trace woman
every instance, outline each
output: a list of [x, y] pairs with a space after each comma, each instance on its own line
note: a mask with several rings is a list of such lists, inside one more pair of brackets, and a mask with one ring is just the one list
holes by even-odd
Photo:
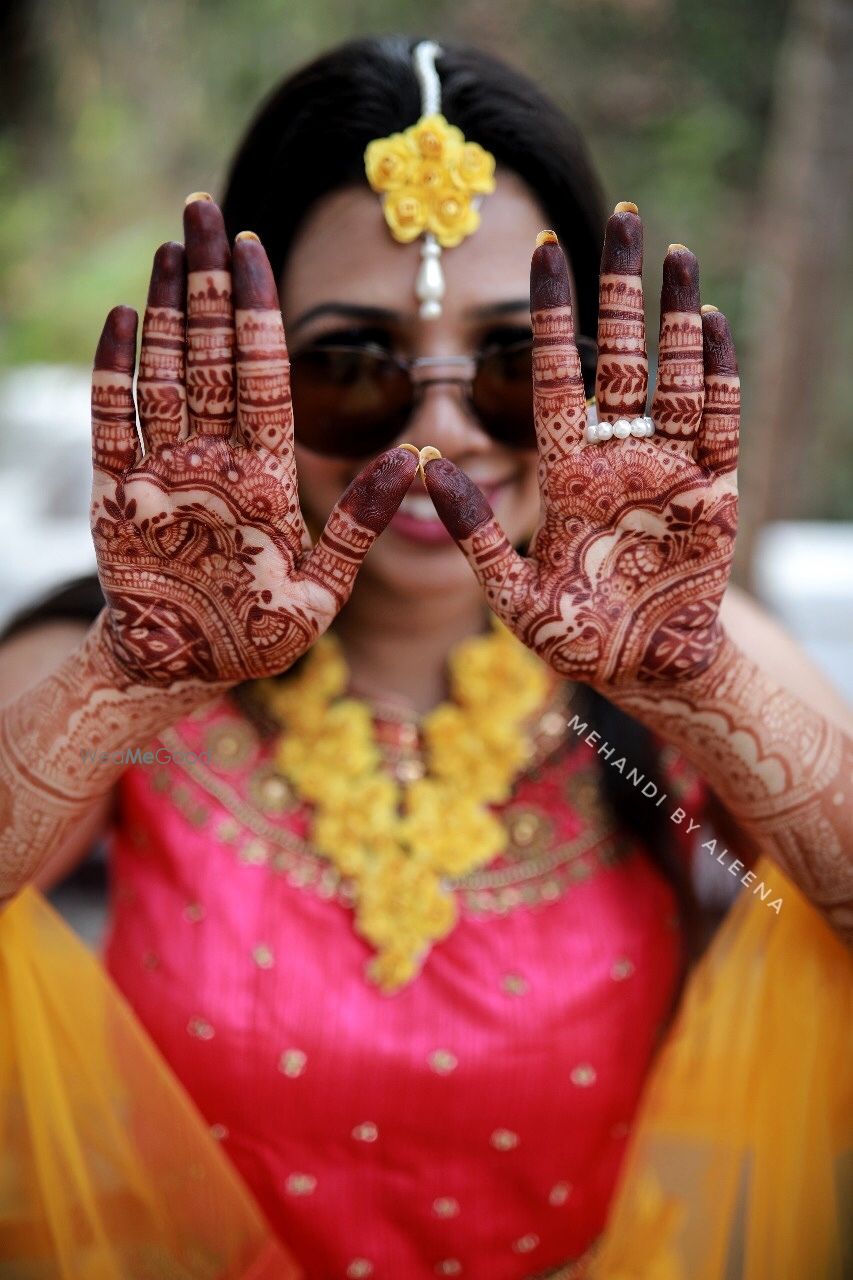
[[[749, 925], [776, 940], [798, 912], [845, 985], [851, 910], [850, 737], [833, 691], [773, 623], [727, 585], [736, 524], [737, 367], [726, 319], [700, 303], [696, 257], [678, 244], [664, 257], [659, 372], [648, 417], [640, 216], [626, 202], [604, 223], [595, 177], [577, 133], [530, 82], [478, 52], [381, 39], [342, 46], [288, 80], [266, 105], [240, 148], [222, 206], [199, 192], [184, 207], [185, 243], [156, 251], [143, 329], [137, 393], [144, 453], [134, 431], [135, 312], [120, 306], [108, 315], [93, 370], [93, 528], [101, 592], [76, 622], [66, 601], [20, 621], [5, 643], [0, 751], [1, 893], [10, 905], [27, 883], [46, 887], [111, 829], [111, 917], [105, 964], [305, 1276], [617, 1275], [602, 1237], [637, 1105], [687, 969], [710, 930], [689, 892], [688, 860], [700, 826], [704, 778], [735, 854], [719, 865], [761, 892]], [[658, 1185], [620, 1274], [663, 1275], [675, 1237]], [[166, 1067], [141, 1071], [123, 1048], [144, 1167], [163, 1161], [141, 1095]], [[678, 1274], [723, 1275], [724, 1255], [679, 1237]], [[752, 1243], [739, 1237], [731, 1202], [723, 1226], [746, 1276]], [[424, 163], [414, 195], [395, 166], [413, 147]], [[164, 747], [148, 765], [124, 753]], [[825, 1275], [839, 1261], [831, 1225]], [[438, 189], [441, 217], [420, 218]], [[293, 366], [292, 408], [282, 316]]]

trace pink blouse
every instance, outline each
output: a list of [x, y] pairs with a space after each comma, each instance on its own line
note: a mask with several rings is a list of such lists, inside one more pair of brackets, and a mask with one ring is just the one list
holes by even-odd
[[[270, 747], [229, 699], [224, 698], [161, 735], [158, 764], [132, 766], [123, 774], [111, 852], [111, 915], [104, 962], [310, 1280], [361, 1277], [400, 1280], [445, 1276], [515, 1280], [549, 1273], [585, 1253], [602, 1229], [643, 1081], [672, 1004], [681, 960], [672, 889], [639, 847], [617, 838], [610, 816], [601, 810], [595, 752], [579, 740], [560, 753], [566, 715], [556, 702], [537, 723], [538, 761], [499, 807], [511, 841], [505, 855], [457, 883], [460, 923], [430, 954], [421, 975], [395, 995], [384, 995], [362, 975], [372, 948], [355, 933], [346, 882], [306, 843], [309, 815], [273, 768]], [[399, 728], [384, 717], [377, 726], [392, 737]]]

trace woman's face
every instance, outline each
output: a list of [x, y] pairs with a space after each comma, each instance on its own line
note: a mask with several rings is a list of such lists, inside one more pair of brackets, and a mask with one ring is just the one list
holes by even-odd
[[[420, 240], [404, 246], [394, 240], [385, 222], [379, 197], [367, 188], [346, 188], [328, 195], [313, 208], [297, 235], [281, 280], [281, 301], [290, 353], [321, 339], [350, 346], [369, 343], [405, 357], [470, 355], [496, 343], [510, 344], [530, 336], [529, 264], [537, 233], [546, 225], [545, 214], [519, 179], [510, 173], [498, 171], [495, 191], [482, 199], [480, 228], [458, 246], [442, 253], [446, 290], [440, 319], [420, 319], [414, 289], [420, 259]], [[493, 441], [466, 405], [465, 388], [439, 381], [422, 389], [411, 416], [392, 445], [407, 441], [419, 447], [430, 444], [463, 469], [482, 489], [512, 544], [530, 537], [539, 514], [536, 450], [511, 448]], [[467, 563], [439, 520], [418, 474], [397, 515], [372, 547], [361, 571], [401, 597], [435, 591], [481, 591]], [[369, 459], [328, 458], [297, 442], [296, 455], [303, 512], [316, 533], [321, 528], [347, 485]], [[453, 376], [459, 369], [431, 368], [430, 377]]]

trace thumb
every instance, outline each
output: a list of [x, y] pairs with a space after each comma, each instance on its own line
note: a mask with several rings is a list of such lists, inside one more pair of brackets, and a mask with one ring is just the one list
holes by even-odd
[[356, 575], [367, 552], [395, 514], [413, 479], [418, 467], [418, 452], [411, 446], [399, 446], [387, 450], [369, 463], [351, 482], [333, 509], [317, 542], [301, 565], [301, 572], [335, 594], [340, 609], [349, 597]]
[[481, 490], [464, 472], [448, 459], [440, 457], [425, 462], [423, 472], [425, 483], [438, 515], [461, 549], [484, 590], [489, 607], [511, 628], [517, 617], [519, 601], [527, 597], [532, 589], [535, 570], [531, 562], [518, 554], [509, 541]]

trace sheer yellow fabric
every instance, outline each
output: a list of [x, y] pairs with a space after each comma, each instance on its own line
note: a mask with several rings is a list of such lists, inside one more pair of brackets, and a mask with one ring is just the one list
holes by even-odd
[[0, 1275], [29, 1280], [294, 1280], [303, 1274], [281, 1247], [195, 1107], [103, 967], [35, 889], [28, 886], [0, 914]]
[[646, 1089], [634, 1137], [592, 1276], [615, 1280], [836, 1280], [853, 1274], [853, 956], [776, 866], [761, 861], [755, 870], [784, 899], [778, 915], [759, 896], [744, 890], [690, 981], [678, 1015]]
[[[765, 876], [785, 899], [778, 917], [761, 899], [744, 891], [688, 985], [681, 1010], [653, 1071], [605, 1234], [595, 1250], [590, 1277], [604, 1280], [843, 1280], [853, 1256], [843, 1225], [852, 1221], [850, 1186], [853, 1158], [853, 958], [774, 865]], [[36, 890], [27, 887], [0, 915], [0, 1272], [24, 1280], [294, 1280], [303, 1273], [272, 1233], [192, 1103], [104, 970]]]

